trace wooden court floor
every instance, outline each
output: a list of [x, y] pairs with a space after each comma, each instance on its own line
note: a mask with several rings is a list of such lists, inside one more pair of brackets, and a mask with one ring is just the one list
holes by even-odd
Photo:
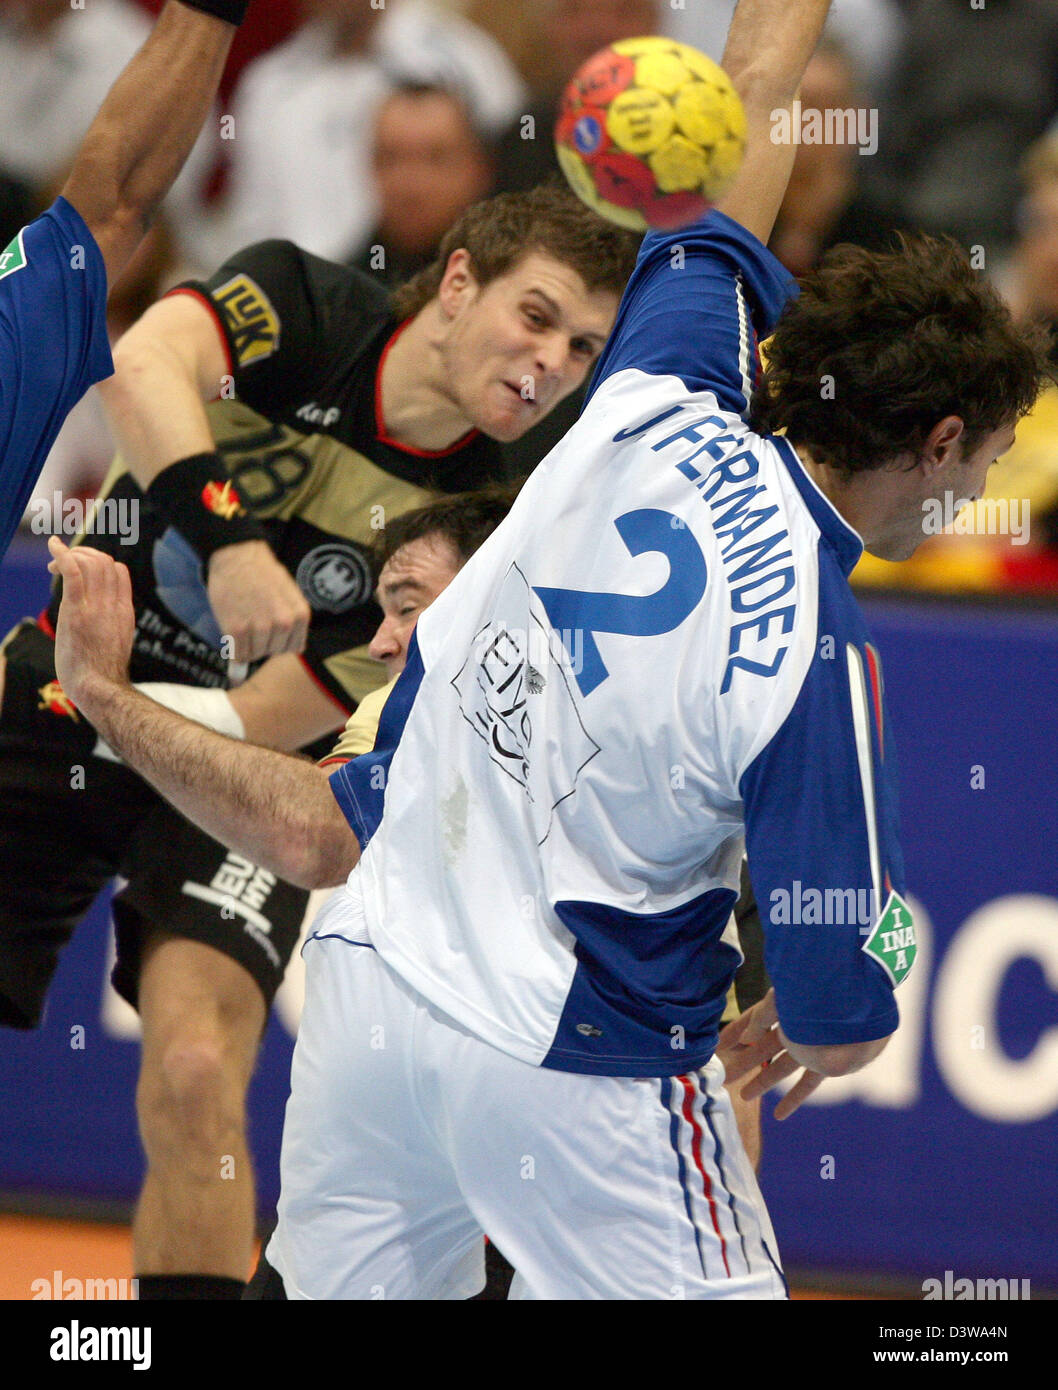
[[[115, 1280], [118, 1295], [130, 1296], [132, 1269], [131, 1232], [129, 1226], [37, 1216], [0, 1214], [0, 1302], [55, 1297], [66, 1281]], [[796, 1286], [791, 1295], [796, 1299], [826, 1299], [875, 1298], [880, 1295], [837, 1293]]]

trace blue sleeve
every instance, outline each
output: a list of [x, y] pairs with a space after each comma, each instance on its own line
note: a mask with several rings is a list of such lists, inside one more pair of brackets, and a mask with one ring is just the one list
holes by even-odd
[[374, 750], [339, 766], [328, 778], [331, 789], [363, 852], [381, 822], [384, 809], [385, 790], [391, 764], [422, 681], [424, 671], [416, 635], [413, 631], [404, 669], [383, 708]]
[[863, 1042], [887, 1036], [897, 1027], [898, 1015], [887, 970], [867, 951], [891, 892], [904, 892], [902, 857], [899, 842], [895, 756], [885, 717], [879, 659], [856, 612], [854, 622], [821, 599], [816, 652], [789, 716], [741, 777], [749, 870], [764, 929], [766, 966], [773, 983], [780, 1024], [791, 1041], [815, 1046]]
[[6, 551], [49, 452], [69, 411], [92, 385], [113, 373], [106, 321], [107, 279], [102, 255], [88, 227], [73, 207], [61, 197], [47, 213], [26, 227], [0, 256], [0, 557]]
[[691, 390], [714, 390], [721, 408], [744, 416], [759, 372], [758, 343], [768, 336], [795, 287], [792, 277], [757, 239], [727, 216], [715, 211], [680, 232], [653, 233], [645, 237], [634, 272], [623, 295], [615, 326], [592, 379], [591, 394], [610, 376], [629, 367], [651, 374], [679, 376]]

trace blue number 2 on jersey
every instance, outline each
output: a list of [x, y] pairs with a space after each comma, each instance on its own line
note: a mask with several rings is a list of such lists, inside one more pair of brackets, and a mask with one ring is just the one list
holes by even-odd
[[541, 587], [535, 587], [554, 630], [559, 632], [573, 662], [572, 637], [574, 630], [582, 635], [583, 659], [574, 673], [583, 696], [590, 695], [609, 675], [594, 639], [596, 632], [633, 636], [660, 636], [674, 630], [689, 616], [704, 595], [707, 581], [707, 568], [702, 550], [684, 522], [673, 514], [655, 509], [642, 509], [619, 516], [613, 523], [632, 557], [658, 552], [667, 556], [671, 571], [665, 584], [652, 595], [642, 596]]

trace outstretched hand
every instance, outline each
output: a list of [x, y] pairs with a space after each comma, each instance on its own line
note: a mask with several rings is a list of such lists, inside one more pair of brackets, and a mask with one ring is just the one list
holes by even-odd
[[[774, 990], [770, 990], [762, 1000], [725, 1027], [720, 1034], [716, 1054], [724, 1066], [727, 1082], [732, 1085], [753, 1073], [748, 1082], [739, 1092], [743, 1099], [752, 1100], [778, 1085], [802, 1068], [786, 1049], [786, 1040], [779, 1029]], [[818, 1087], [825, 1078], [822, 1074], [805, 1069], [802, 1075], [775, 1108], [775, 1118], [781, 1120], [789, 1117]]]
[[48, 541], [52, 558], [48, 571], [63, 578], [63, 595], [56, 625], [55, 665], [58, 682], [75, 705], [84, 706], [109, 686], [129, 684], [128, 670], [136, 626], [129, 569], [108, 555], [83, 545], [71, 549], [55, 536]]

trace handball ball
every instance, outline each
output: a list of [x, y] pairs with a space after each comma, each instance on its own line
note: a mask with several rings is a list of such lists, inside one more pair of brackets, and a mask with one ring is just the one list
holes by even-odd
[[741, 101], [727, 75], [715, 62], [691, 47], [659, 36], [620, 41], [594, 55], [579, 69], [566, 88], [555, 134], [559, 163], [576, 194], [603, 217], [631, 230], [672, 230], [693, 222], [717, 202], [737, 176], [744, 152], [746, 123]]

